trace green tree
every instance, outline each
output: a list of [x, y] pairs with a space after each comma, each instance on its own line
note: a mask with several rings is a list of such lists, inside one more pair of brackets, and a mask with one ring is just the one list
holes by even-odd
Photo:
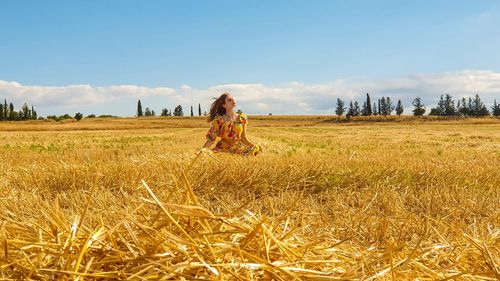
[[345, 111], [344, 101], [343, 101], [339, 98], [337, 98], [335, 113], [338, 117], [338, 121], [344, 113]]
[[359, 105], [357, 101], [354, 102], [353, 116], [359, 116], [360, 114], [360, 109]]
[[191, 106], [191, 109], [190, 116], [194, 116], [193, 110], [193, 106]]
[[438, 102], [437, 107], [431, 109], [430, 115], [441, 116], [454, 116], [458, 114], [458, 112], [455, 106], [455, 103], [451, 96], [452, 95], [447, 94], [443, 95], [440, 96], [440, 100]]
[[448, 93], [444, 97], [444, 115], [447, 116], [452, 116], [457, 115], [457, 111], [455, 108], [455, 102]]
[[372, 114], [374, 115], [378, 115], [376, 104], [374, 101], [373, 106], [372, 112], [373, 110]]
[[457, 107], [457, 113], [462, 116], [469, 116], [469, 110], [467, 106], [467, 102], [465, 98], [466, 97], [462, 97], [462, 99], [458, 100]]
[[12, 121], [16, 119], [17, 117], [17, 113], [14, 109], [14, 105], [11, 103], [9, 103], [9, 115], [8, 120], [12, 120]]
[[414, 107], [413, 111], [413, 115], [416, 116], [422, 116], [425, 112], [426, 111], [425, 106], [421, 101], [420, 97], [418, 97], [414, 99], [412, 103]]
[[445, 104], [444, 97], [445, 96], [441, 95], [436, 108], [431, 108], [430, 115], [440, 116], [444, 116], [445, 114]]
[[201, 105], [202, 104], [199, 104], [198, 111], [199, 116], [202, 116]]
[[79, 112], [75, 114], [74, 119], [77, 119], [75, 120], [79, 121], [83, 118], [83, 114]]
[[398, 101], [395, 111], [396, 109], [396, 114], [400, 117], [404, 110], [404, 108], [403, 108], [401, 100], [398, 100]]
[[152, 114], [151, 109], [150, 111], [149, 107], [146, 107], [145, 109], [144, 116], [151, 116]]
[[348, 109], [346, 114], [346, 118], [349, 119], [353, 116], [354, 116], [355, 110], [355, 109], [354, 105], [352, 101], [350, 101], [349, 109]]
[[176, 116], [182, 116], [184, 115], [183, 110], [181, 105], [179, 105], [174, 108], [174, 112], [173, 115]]
[[373, 114], [371, 106], [371, 100], [368, 92], [366, 95], [367, 96], [366, 101], [366, 106], [367, 104], [366, 111], [366, 116], [371, 116]]
[[480, 98], [478, 94], [476, 94], [473, 100], [472, 105], [472, 110], [473, 114], [472, 115], [476, 117], [480, 117], [490, 115], [490, 114], [487, 108], [483, 103]]
[[391, 115], [393, 110], [396, 108], [394, 107], [390, 98], [391, 97], [387, 97], [386, 100], [386, 107], [385, 112], [386, 110], [387, 115]]
[[361, 109], [361, 115], [364, 116], [368, 116], [368, 107], [366, 102], [364, 102]]
[[494, 103], [491, 109], [492, 109], [492, 115], [496, 117], [499, 117], [500, 115], [500, 104], [497, 104], [497, 103], [495, 98]]
[[447, 116], [453, 116], [457, 115], [457, 112], [455, 107], [455, 103], [451, 96], [452, 95], [446, 94], [444, 100], [444, 115]]
[[383, 97], [380, 99], [379, 100], [379, 108], [378, 113], [381, 115], [388, 116], [386, 115], [391, 115], [391, 113], [394, 109], [391, 99], [388, 96], [387, 98]]
[[3, 116], [4, 116], [3, 120], [8, 120], [8, 114], [9, 112], [7, 102], [5, 98], [4, 100], [4, 107]]
[[143, 112], [142, 105], [140, 100], [138, 100], [137, 109], [137, 117], [139, 117], [143, 116]]
[[21, 109], [20, 108], [19, 116], [21, 120], [26, 120], [30, 119], [29, 107], [27, 103], [24, 103]]
[[378, 111], [379, 115], [385, 115], [383, 116], [387, 115], [385, 113], [385, 98], [383, 97], [378, 99]]

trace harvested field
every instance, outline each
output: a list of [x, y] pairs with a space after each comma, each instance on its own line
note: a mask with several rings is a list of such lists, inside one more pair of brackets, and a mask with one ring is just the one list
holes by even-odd
[[195, 154], [203, 142], [208, 125], [202, 118], [86, 119], [80, 122], [0, 122], [0, 279], [67, 279], [90, 280], [98, 279], [167, 280], [247, 280], [264, 279], [289, 280], [499, 280], [500, 273], [500, 118], [442, 120], [431, 118], [418, 119], [364, 120], [345, 123], [328, 116], [250, 116], [249, 139], [264, 146], [265, 153], [255, 159], [225, 155]]

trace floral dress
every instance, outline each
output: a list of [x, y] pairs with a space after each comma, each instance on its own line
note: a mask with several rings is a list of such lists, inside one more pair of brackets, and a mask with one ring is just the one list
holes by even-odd
[[220, 138], [212, 152], [224, 152], [247, 156], [254, 156], [260, 153], [261, 149], [258, 145], [252, 146], [248, 146], [243, 143], [241, 137], [244, 129], [248, 123], [248, 119], [246, 115], [241, 112], [235, 121], [225, 121], [221, 115], [217, 115], [212, 122], [212, 125], [206, 135], [207, 140], [215, 141], [219, 136]]

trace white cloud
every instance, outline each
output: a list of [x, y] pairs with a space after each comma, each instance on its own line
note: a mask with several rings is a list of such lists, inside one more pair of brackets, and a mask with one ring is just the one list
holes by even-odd
[[166, 87], [149, 87], [133, 85], [118, 85], [102, 87], [93, 87], [89, 85], [75, 85], [51, 87], [23, 85], [13, 81], [0, 81], [0, 97], [5, 98], [19, 107], [25, 102], [35, 105], [39, 112], [44, 115], [62, 113], [70, 109], [93, 112], [99, 114], [112, 114], [126, 116], [134, 115], [135, 103], [139, 98], [146, 105], [158, 112], [164, 107], [172, 109], [175, 105], [180, 104], [188, 108], [199, 103], [207, 110], [213, 98], [224, 92], [230, 92], [237, 100], [237, 107], [250, 114], [332, 114], [336, 98], [347, 100], [357, 100], [362, 104], [368, 91], [373, 101], [382, 96], [390, 96], [392, 100], [401, 99], [409, 112], [411, 101], [419, 95], [428, 107], [435, 105], [441, 94], [448, 93], [457, 99], [463, 96], [471, 96], [478, 93], [486, 104], [491, 104], [494, 98], [500, 101], [500, 73], [491, 71], [471, 70], [441, 73], [424, 73], [382, 80], [358, 79], [338, 79], [327, 83], [315, 84], [308, 84], [295, 81], [279, 85], [249, 84], [230, 84], [218, 85], [204, 89], [197, 89], [185, 84], [178, 89]]

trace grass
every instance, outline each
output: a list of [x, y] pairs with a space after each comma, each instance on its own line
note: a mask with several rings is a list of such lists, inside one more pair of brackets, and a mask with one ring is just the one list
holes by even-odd
[[64, 123], [48, 122], [9, 122], [0, 124], [0, 210], [0, 278], [47, 279], [230, 279], [405, 280], [497, 280], [500, 276], [500, 172], [500, 120], [495, 118], [454, 120], [395, 118], [389, 122], [374, 122], [363, 120], [339, 124], [330, 116], [250, 116], [249, 138], [265, 147], [265, 154], [252, 159], [219, 154], [216, 159], [205, 154], [194, 157], [197, 150], [203, 143], [208, 124], [201, 118], [98, 119]]

